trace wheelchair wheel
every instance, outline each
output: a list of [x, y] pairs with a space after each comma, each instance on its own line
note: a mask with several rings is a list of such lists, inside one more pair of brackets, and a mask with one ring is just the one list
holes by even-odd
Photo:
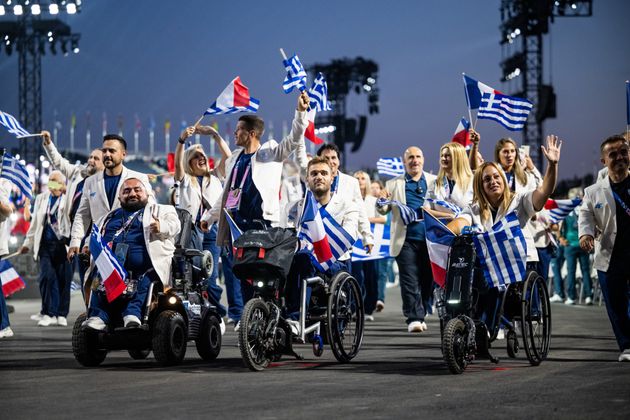
[[362, 295], [357, 281], [348, 272], [339, 272], [332, 279], [329, 295], [327, 313], [327, 325], [326, 332], [328, 336], [328, 340], [335, 358], [342, 363], [346, 363], [353, 359], [358, 353], [362, 343], [364, 326], [364, 311]]
[[242, 358], [246, 367], [253, 371], [262, 371], [268, 366], [271, 360], [272, 353], [268, 347], [268, 340], [265, 335], [269, 319], [269, 310], [263, 299], [258, 298], [249, 300], [245, 306], [240, 320], [239, 341], [239, 346]]
[[513, 330], [509, 330], [506, 337], [507, 353], [510, 358], [516, 358], [517, 354], [518, 354], [519, 348], [518, 338], [516, 332]]
[[170, 310], [163, 310], [157, 317], [154, 323], [153, 328], [152, 346], [155, 358], [163, 366], [177, 364], [183, 360], [186, 352], [187, 342], [187, 331], [185, 321], [180, 313]]
[[523, 346], [527, 357], [530, 363], [535, 366], [540, 364], [547, 356], [549, 348], [551, 329], [551, 315], [549, 297], [545, 282], [541, 276], [535, 272], [530, 272], [523, 286], [522, 299], [522, 315], [521, 315]]
[[105, 359], [107, 354], [107, 350], [99, 350], [97, 347], [97, 332], [88, 330], [81, 328], [83, 322], [87, 319], [87, 315], [83, 312], [76, 320], [73, 327], [72, 336], [72, 345], [74, 357], [82, 366], [89, 367], [94, 367], [100, 365]]
[[128, 352], [131, 358], [135, 360], [142, 360], [146, 359], [151, 352], [151, 350], [149, 349], [141, 350], [133, 349], [129, 349]]
[[221, 349], [222, 339], [219, 319], [214, 314], [208, 314], [204, 319], [201, 326], [198, 337], [195, 341], [197, 352], [203, 360], [210, 361], [216, 359], [219, 354]]
[[445, 361], [451, 373], [460, 374], [465, 370], [468, 364], [470, 350], [467, 343], [468, 339], [467, 334], [466, 327], [463, 321], [457, 318], [450, 319], [444, 328], [442, 343], [442, 353]]

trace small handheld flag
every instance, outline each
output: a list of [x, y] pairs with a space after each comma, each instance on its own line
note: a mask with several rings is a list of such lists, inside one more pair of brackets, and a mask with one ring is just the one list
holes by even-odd
[[383, 175], [395, 177], [402, 175], [405, 173], [404, 165], [401, 158], [397, 157], [391, 158], [380, 158], [377, 162], [377, 168], [379, 175]]
[[313, 143], [317, 145], [324, 143], [324, 140], [319, 137], [315, 134], [315, 126], [314, 121], [316, 113], [315, 108], [311, 107], [307, 114], [308, 125], [305, 131], [304, 137], [309, 140]]
[[509, 130], [514, 131], [519, 131], [523, 129], [529, 114], [533, 106], [531, 102], [526, 99], [499, 94], [491, 93], [483, 93], [477, 116], [480, 119], [490, 119], [497, 122]]
[[17, 272], [10, 262], [5, 259], [5, 260], [0, 261], [0, 276], [2, 288], [2, 292], [5, 298], [12, 294], [25, 288], [25, 282]]
[[377, 223], [370, 225], [374, 238], [374, 244], [371, 253], [367, 253], [363, 246], [362, 240], [360, 239], [353, 245], [352, 254], [352, 261], [364, 261], [381, 259], [390, 257], [390, 251], [391, 225], [387, 224]]
[[417, 222], [421, 221], [422, 219], [416, 210], [404, 204], [397, 200], [388, 200], [384, 198], [377, 198], [377, 206], [381, 207], [387, 205], [392, 205], [398, 207], [400, 214], [402, 220], [404, 225], [409, 225], [410, 223]]
[[549, 217], [550, 222], [555, 224], [559, 223], [567, 217], [577, 206], [581, 204], [582, 199], [578, 197], [571, 199], [566, 199], [560, 200], [548, 199], [544, 207], [548, 211]]
[[232, 80], [219, 96], [215, 102], [205, 111], [204, 115], [212, 115], [231, 114], [241, 112], [257, 112], [260, 102], [259, 100], [250, 96], [248, 89], [241, 81], [239, 76]]
[[425, 213], [426, 238], [427, 248], [432, 270], [434, 282], [443, 288], [446, 282], [447, 268], [450, 247], [455, 237], [454, 233], [441, 222], [429, 213]]
[[472, 142], [470, 139], [470, 122], [463, 117], [462, 117], [456, 129], [452, 139], [452, 142], [458, 143], [467, 149], [471, 148]]
[[233, 243], [242, 235], [242, 231], [241, 230], [231, 216], [228, 210], [224, 208], [223, 210], [224, 210], [226, 218], [230, 231], [232, 243]]
[[285, 93], [290, 93], [296, 86], [300, 91], [304, 91], [306, 88], [306, 82], [307, 74], [302, 65], [297, 55], [293, 55], [292, 57], [283, 60], [283, 64], [286, 70], [287, 70], [287, 74], [283, 82], [283, 89]]
[[126, 288], [125, 280], [127, 276], [127, 272], [120, 264], [109, 247], [105, 242], [102, 237], [97, 226], [93, 223], [92, 232], [90, 238], [90, 252], [103, 282], [108, 302], [111, 302], [121, 295]]
[[477, 109], [481, 107], [481, 103], [482, 97], [484, 93], [501, 94], [501, 92], [470, 77], [464, 74], [463, 79], [465, 86], [465, 91], [467, 103], [470, 110]]
[[308, 92], [310, 99], [310, 108], [313, 109], [313, 108], [317, 111], [328, 111], [333, 110], [328, 100], [327, 95], [327, 84], [324, 75], [320, 72], [317, 76]]
[[300, 239], [304, 239], [312, 244], [315, 257], [320, 264], [333, 258], [332, 251], [328, 239], [322, 218], [318, 210], [318, 205], [311, 191], [307, 190], [301, 222]]
[[9, 132], [19, 138], [29, 136], [31, 136], [31, 134], [21, 126], [21, 124], [11, 115], [5, 112], [0, 111], [0, 124], [4, 126]]
[[8, 153], [5, 153], [2, 158], [2, 162], [0, 166], [0, 178], [4, 178], [10, 181], [17, 186], [21, 193], [30, 200], [33, 201], [32, 188], [29, 174], [24, 165]]

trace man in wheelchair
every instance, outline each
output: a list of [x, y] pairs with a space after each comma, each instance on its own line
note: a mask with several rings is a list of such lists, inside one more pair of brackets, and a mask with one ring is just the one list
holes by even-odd
[[92, 284], [92, 291], [89, 303], [87, 320], [83, 323], [83, 327], [101, 331], [121, 315], [126, 328], [140, 327], [141, 323], [142, 311], [151, 282], [159, 280], [165, 286], [169, 285], [172, 261], [175, 249], [174, 238], [180, 231], [181, 226], [175, 209], [171, 206], [157, 204], [149, 201], [148, 188], [139, 178], [128, 178], [122, 185], [119, 196], [121, 207], [113, 210], [106, 216], [100, 225], [103, 238], [111, 247], [118, 261], [128, 273], [127, 287], [121, 296], [108, 303], [102, 282], [94, 278]]
[[[318, 208], [323, 207], [342, 228], [355, 239], [358, 233], [359, 209], [353, 201], [347, 197], [343, 197], [338, 194], [332, 194], [331, 187], [333, 179], [332, 174], [332, 169], [326, 159], [321, 157], [315, 157], [308, 162], [306, 178], [308, 187], [316, 201]], [[313, 261], [313, 256], [318, 254], [310, 247], [304, 247], [295, 254], [284, 289], [286, 304], [287, 321], [290, 325], [294, 334], [299, 334], [299, 326], [298, 322], [300, 307], [301, 280], [316, 276], [320, 270]], [[328, 265], [326, 270], [322, 274], [326, 277], [330, 278], [339, 271], [350, 271], [350, 252], [347, 251], [335, 261]], [[292, 213], [301, 215], [294, 220], [301, 220], [304, 209], [303, 201], [300, 202]], [[307, 303], [310, 299], [310, 290], [308, 294]]]

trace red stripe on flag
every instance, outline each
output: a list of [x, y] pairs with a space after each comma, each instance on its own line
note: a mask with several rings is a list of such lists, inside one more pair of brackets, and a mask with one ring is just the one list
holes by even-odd
[[304, 136], [306, 138], [315, 144], [319, 145], [320, 144], [324, 143], [324, 140], [320, 138], [315, 135], [315, 129], [314, 122], [309, 121], [309, 123], [305, 131]]
[[446, 282], [446, 273], [447, 275], [446, 269], [434, 263], [431, 263], [431, 270], [432, 268], [434, 282], [440, 286], [440, 287], [444, 287], [444, 286]]
[[318, 262], [324, 262], [330, 260], [333, 256], [327, 237], [325, 237], [319, 241], [313, 242], [313, 246], [314, 252], [317, 258]]
[[126, 286], [119, 274], [116, 270], [113, 270], [109, 277], [104, 280], [104, 285], [108, 302], [112, 302], [114, 300], [122, 294], [126, 287]]
[[5, 297], [7, 297], [18, 291], [22, 290], [25, 288], [25, 284], [23, 280], [22, 279], [18, 277], [6, 283], [2, 284], [2, 291]]
[[465, 147], [469, 146], [472, 142], [470, 140], [470, 135], [469, 131], [466, 130], [462, 130], [457, 133], [453, 136], [452, 141], [460, 144]]
[[249, 105], [250, 99], [248, 88], [243, 85], [240, 80], [240, 76], [234, 79], [234, 106], [236, 107], [240, 106], [245, 107]]
[[544, 207], [545, 209], [549, 210], [553, 209], [558, 208], [558, 205], [556, 201], [552, 199], [548, 199]]

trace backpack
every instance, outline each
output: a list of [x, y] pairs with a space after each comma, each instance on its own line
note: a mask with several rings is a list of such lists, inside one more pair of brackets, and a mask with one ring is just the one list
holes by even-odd
[[276, 227], [265, 230], [248, 230], [232, 243], [235, 248], [232, 271], [241, 280], [262, 278], [263, 279], [272, 277], [285, 280], [288, 275], [297, 246], [297, 238], [293, 230]]

